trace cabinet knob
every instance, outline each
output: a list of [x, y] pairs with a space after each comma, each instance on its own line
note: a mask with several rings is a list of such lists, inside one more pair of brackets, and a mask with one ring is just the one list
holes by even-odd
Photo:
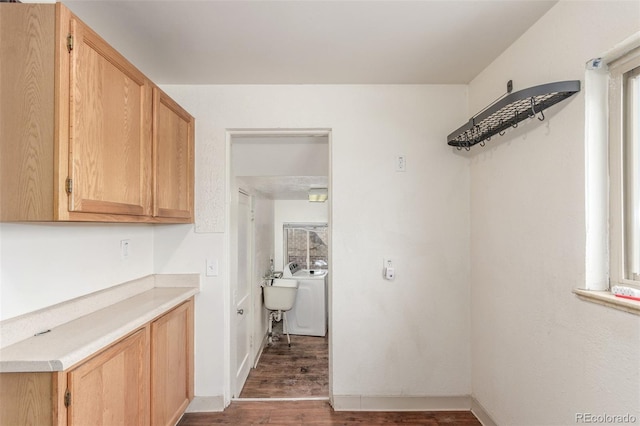
[[243, 309], [237, 309], [237, 314], [242, 315], [243, 315], [244, 311]]

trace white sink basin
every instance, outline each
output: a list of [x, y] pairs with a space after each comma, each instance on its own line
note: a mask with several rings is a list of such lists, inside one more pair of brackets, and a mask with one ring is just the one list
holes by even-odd
[[292, 308], [295, 301], [299, 281], [290, 279], [273, 279], [273, 285], [263, 287], [264, 301], [265, 307], [270, 310], [288, 311]]

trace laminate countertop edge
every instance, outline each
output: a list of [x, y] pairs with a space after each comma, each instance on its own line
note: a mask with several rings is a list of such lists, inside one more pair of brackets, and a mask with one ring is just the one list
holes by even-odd
[[67, 370], [80, 362], [155, 319], [198, 293], [199, 287], [155, 287], [119, 302], [47, 330], [43, 333], [18, 342], [0, 350], [0, 373], [17, 372], [50, 372]]

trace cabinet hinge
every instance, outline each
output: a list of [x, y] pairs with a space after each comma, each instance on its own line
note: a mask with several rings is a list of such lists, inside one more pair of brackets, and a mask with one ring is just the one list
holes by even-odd
[[73, 189], [73, 182], [71, 178], [67, 178], [65, 182], [65, 190], [67, 194], [71, 194]]
[[64, 395], [64, 403], [65, 407], [69, 407], [71, 404], [71, 394], [69, 390], [67, 389]]
[[72, 34], [68, 34], [67, 39], [67, 46], [68, 52], [71, 52], [73, 49], [73, 45], [74, 39], [73, 41], [73, 36]]

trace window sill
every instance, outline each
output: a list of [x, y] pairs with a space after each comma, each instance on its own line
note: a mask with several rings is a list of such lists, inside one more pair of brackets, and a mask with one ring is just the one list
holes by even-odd
[[582, 289], [574, 289], [573, 292], [575, 294], [582, 300], [602, 305], [611, 308], [623, 311], [640, 316], [640, 301], [636, 301], [617, 297], [608, 291], [598, 291]]

